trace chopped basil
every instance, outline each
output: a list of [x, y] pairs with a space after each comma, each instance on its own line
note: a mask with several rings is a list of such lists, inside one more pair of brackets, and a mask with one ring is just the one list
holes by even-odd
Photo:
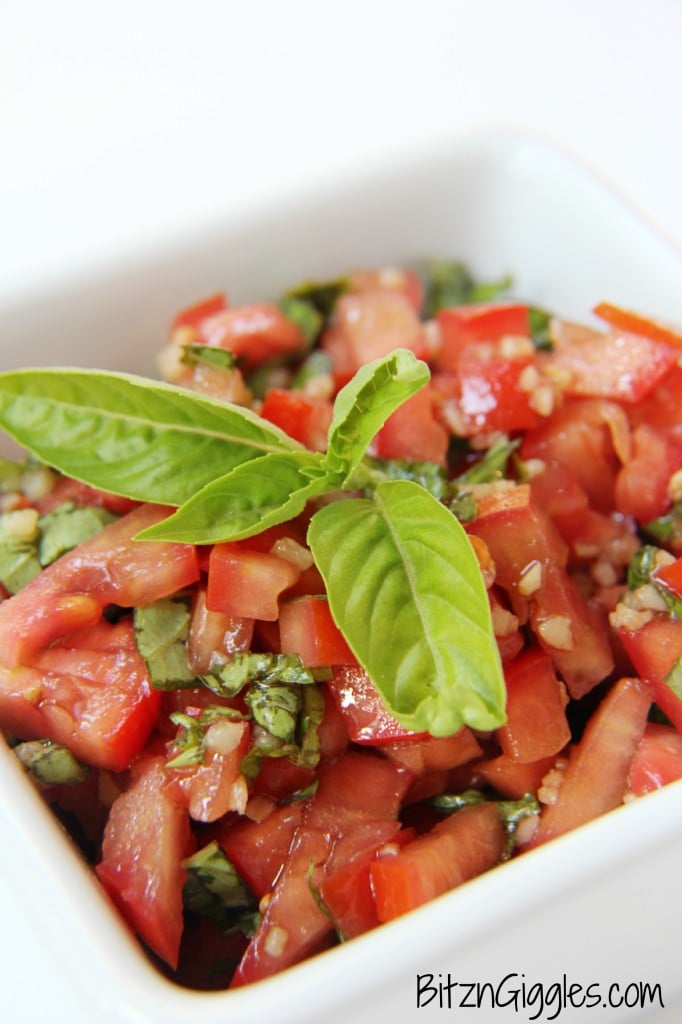
[[311, 671], [303, 666], [301, 659], [296, 654], [286, 654], [239, 652], [219, 668], [216, 672], [202, 676], [202, 682], [215, 693], [224, 697], [235, 697], [244, 687], [253, 683], [261, 683], [265, 685], [286, 684], [308, 685], [315, 682], [315, 678]]
[[257, 902], [256, 898], [230, 861], [217, 841], [212, 841], [183, 862], [187, 875], [183, 888], [183, 903], [186, 910], [194, 914], [207, 917], [212, 920], [224, 931], [239, 929], [251, 936], [257, 922]]
[[[510, 856], [514, 846], [515, 833], [519, 823], [523, 818], [539, 814], [540, 808], [537, 800], [532, 793], [526, 793], [520, 800], [494, 800], [508, 837], [508, 845], [506, 856]], [[490, 798], [480, 791], [472, 789], [456, 794], [441, 794], [431, 799], [430, 803], [438, 810], [447, 814], [451, 814], [465, 807], [485, 802]]]
[[304, 282], [286, 292], [281, 301], [284, 302], [291, 299], [302, 300], [309, 304], [320, 313], [325, 320], [329, 319], [339, 298], [348, 290], [349, 284], [347, 277], [340, 277], [323, 281], [310, 281]]
[[456, 477], [456, 482], [460, 484], [465, 483], [488, 483], [502, 479], [506, 476], [508, 462], [511, 456], [520, 445], [520, 439], [509, 440], [506, 436], [494, 443], [479, 460], [472, 464], [471, 467]]
[[181, 768], [204, 763], [206, 734], [211, 725], [223, 719], [230, 721], [239, 722], [244, 720], [244, 716], [235, 709], [220, 705], [209, 705], [197, 716], [191, 715], [181, 712], [174, 712], [169, 716], [172, 723], [179, 726], [179, 730], [174, 742], [175, 747], [180, 751], [166, 763], [168, 768]]
[[[258, 699], [260, 722], [261, 727], [254, 733], [250, 750], [242, 760], [240, 769], [249, 780], [257, 777], [263, 758], [284, 757], [302, 767], [315, 768], [319, 762], [320, 748], [318, 729], [324, 714], [324, 699], [318, 687], [306, 686], [298, 691], [298, 709], [289, 738], [283, 738], [270, 731], [266, 723], [270, 722], [281, 731], [289, 723], [281, 709], [281, 694], [275, 693], [275, 709], [267, 710], [267, 690], [262, 691]], [[276, 692], [282, 688], [275, 687]]]
[[678, 698], [682, 699], [682, 655], [676, 659], [676, 660], [664, 680], [666, 684]]
[[279, 304], [281, 310], [285, 316], [297, 325], [304, 337], [306, 351], [311, 350], [317, 341], [325, 322], [325, 317], [313, 303], [303, 298], [290, 295], [284, 297]]
[[667, 547], [673, 548], [677, 543], [682, 542], [682, 502], [677, 502], [663, 515], [645, 524], [642, 528], [643, 533]]
[[425, 300], [424, 315], [428, 318], [433, 317], [439, 310], [465, 304], [490, 301], [509, 291], [513, 284], [513, 279], [508, 274], [498, 281], [486, 282], [477, 282], [466, 264], [459, 261], [434, 259], [427, 262], [422, 272], [425, 285]]
[[219, 370], [227, 371], [232, 369], [235, 365], [235, 355], [229, 350], [221, 347], [197, 344], [182, 345], [181, 363], [192, 367], [203, 364]]
[[71, 784], [84, 781], [88, 775], [88, 769], [79, 763], [69, 749], [48, 739], [21, 742], [13, 747], [14, 752], [24, 767], [36, 778], [42, 782], [50, 785]]
[[682, 619], [682, 601], [664, 585], [657, 580], [655, 571], [658, 567], [657, 555], [660, 549], [651, 545], [643, 545], [634, 554], [628, 566], [627, 581], [629, 589], [633, 590], [644, 585], [651, 585], [664, 600], [669, 613], [673, 618]]
[[170, 690], [198, 686], [200, 681], [189, 665], [186, 644], [189, 629], [190, 613], [187, 602], [180, 599], [160, 599], [150, 605], [134, 608], [134, 631], [137, 647], [147, 666], [152, 684], [157, 690]]
[[539, 307], [529, 306], [529, 323], [531, 336], [535, 348], [540, 351], [552, 351], [553, 345], [550, 334], [550, 326], [552, 314], [545, 310]]
[[9, 594], [14, 594], [39, 574], [42, 568], [37, 551], [37, 538], [32, 540], [25, 540], [13, 535], [11, 530], [7, 529], [8, 518], [14, 513], [5, 513], [0, 516], [0, 582]]
[[87, 505], [81, 507], [70, 501], [62, 504], [39, 519], [40, 539], [38, 547], [40, 561], [43, 566], [50, 564], [63, 554], [71, 550], [84, 541], [98, 533], [103, 527], [117, 518], [115, 514], [103, 507]]

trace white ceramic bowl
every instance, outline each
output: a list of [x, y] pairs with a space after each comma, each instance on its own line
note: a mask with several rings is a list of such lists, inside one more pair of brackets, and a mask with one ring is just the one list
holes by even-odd
[[[5, 749], [0, 744], [0, 810], [4, 828], [0, 854], [0, 875], [10, 888], [18, 911], [36, 923], [36, 947], [49, 956], [89, 1018], [105, 1024], [213, 1024], [341, 1022], [411, 1021], [448, 1010], [446, 996], [417, 1009], [417, 975], [459, 983], [451, 992], [450, 1012], [460, 1019], [494, 1022], [575, 1018], [554, 1001], [542, 1011], [537, 985], [599, 985], [601, 996], [635, 998], [630, 983], [660, 984], [665, 1005], [674, 1004], [682, 992], [677, 939], [682, 929], [678, 879], [682, 860], [682, 783], [668, 787], [493, 871], [400, 920], [249, 989], [216, 994], [192, 994], [166, 981], [150, 966]], [[1, 367], [63, 363], [153, 372], [155, 356], [173, 311], [213, 290], [226, 287], [235, 302], [272, 296], [302, 278], [332, 274], [353, 265], [406, 264], [433, 254], [461, 258], [486, 277], [514, 272], [517, 294], [583, 320], [601, 298], [682, 322], [682, 259], [603, 186], [561, 154], [535, 141], [500, 133], [459, 140], [395, 166], [374, 166], [350, 179], [280, 198], [267, 209], [220, 216], [190, 237], [151, 241], [123, 257], [83, 269], [78, 278], [56, 276], [36, 293], [5, 300]], [[488, 982], [508, 1004], [492, 1011], [490, 989], [483, 993], [483, 1009], [466, 1012], [464, 984]], [[636, 1008], [604, 1006], [594, 1017], [603, 1023], [640, 1018]]]

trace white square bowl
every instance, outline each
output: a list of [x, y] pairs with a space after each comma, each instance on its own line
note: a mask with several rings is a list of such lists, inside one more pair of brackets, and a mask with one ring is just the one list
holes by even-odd
[[[471, 1020], [528, 1020], [542, 1009], [537, 1000], [525, 1006], [535, 984], [598, 984], [606, 1002], [611, 983], [617, 1000], [632, 982], [658, 983], [667, 1006], [682, 994], [676, 937], [682, 932], [682, 910], [677, 896], [682, 855], [682, 783], [667, 787], [491, 872], [402, 919], [252, 987], [225, 993], [193, 993], [171, 984], [151, 967], [5, 748], [0, 743], [0, 811], [4, 825], [0, 870], [22, 914], [39, 923], [35, 940], [65, 978], [91, 1019], [106, 1024], [218, 1024], [327, 1022], [423, 1019], [424, 1012], [448, 1011], [447, 998], [417, 1009], [417, 975], [493, 986], [506, 1008], [472, 1011]], [[330, 276], [350, 266], [405, 265], [433, 255], [462, 258], [481, 276], [514, 275], [516, 294], [583, 321], [602, 298], [682, 323], [681, 256], [585, 170], [542, 142], [500, 132], [458, 140], [400, 163], [361, 169], [353, 177], [278, 197], [264, 209], [224, 213], [189, 236], [148, 240], [135, 251], [103, 258], [77, 275], [59, 275], [24, 293], [4, 296], [0, 366], [71, 364], [151, 373], [173, 311], [213, 291], [226, 288], [234, 302], [270, 297], [303, 278]], [[622, 1004], [597, 1013], [602, 1022], [633, 1020], [638, 1011]], [[452, 990], [450, 1010], [464, 1015], [462, 987]], [[552, 1019], [554, 1004], [539, 1019]]]

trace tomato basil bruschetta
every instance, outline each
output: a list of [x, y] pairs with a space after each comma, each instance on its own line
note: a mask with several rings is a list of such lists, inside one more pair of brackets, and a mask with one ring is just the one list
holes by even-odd
[[420, 270], [363, 271], [293, 289], [278, 301], [236, 305], [216, 294], [177, 314], [159, 358], [163, 382], [88, 370], [25, 370], [0, 374], [0, 423], [31, 455], [27, 462], [0, 465], [0, 724], [15, 753], [90, 861], [100, 881], [156, 962], [184, 984], [204, 988], [246, 985], [411, 910], [511, 858], [682, 775], [682, 335], [674, 329], [606, 303], [595, 307], [600, 326], [581, 326], [504, 295], [511, 284], [477, 285], [462, 265], [443, 261]]

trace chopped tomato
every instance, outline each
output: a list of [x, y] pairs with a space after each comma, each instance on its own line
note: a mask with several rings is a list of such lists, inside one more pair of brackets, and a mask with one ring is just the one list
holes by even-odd
[[527, 305], [505, 302], [463, 305], [439, 311], [436, 317], [440, 331], [441, 342], [435, 361], [436, 370], [452, 372], [458, 369], [461, 357], [472, 344], [479, 342], [495, 342], [506, 336], [515, 336], [530, 337], [529, 313]]
[[655, 702], [676, 727], [682, 731], [682, 696], [665, 680], [682, 655], [682, 622], [671, 618], [666, 614], [659, 614], [635, 632], [622, 628], [618, 630], [619, 637], [638, 674], [651, 683]]
[[95, 622], [107, 604], [128, 607], [147, 604], [181, 590], [198, 579], [199, 573], [195, 548], [191, 545], [134, 540], [137, 533], [165, 517], [170, 511], [160, 506], [142, 505], [105, 527], [98, 533], [48, 566], [10, 599], [0, 604], [0, 662], [9, 669], [25, 663], [39, 650], [58, 640], [66, 633]]
[[214, 545], [210, 555], [206, 607], [212, 611], [223, 612], [236, 617], [269, 621], [276, 621], [279, 615], [279, 596], [299, 579], [301, 569], [291, 562], [274, 554], [252, 549], [248, 541], [228, 542]]
[[664, 586], [677, 597], [682, 599], [682, 557], [678, 557], [675, 561], [657, 568], [655, 572], [656, 581]]
[[429, 461], [444, 465], [446, 461], [449, 438], [448, 432], [436, 417], [436, 395], [430, 387], [424, 387], [413, 395], [389, 416], [375, 439], [376, 454], [382, 458], [415, 461]]
[[337, 302], [332, 322], [323, 335], [322, 347], [331, 357], [335, 373], [346, 379], [364, 364], [389, 354], [399, 348], [408, 348], [421, 357], [425, 352], [425, 343], [422, 326], [413, 305], [407, 297], [399, 292], [377, 290], [356, 294], [345, 294]]
[[88, 764], [117, 771], [123, 770], [142, 749], [157, 722], [161, 707], [161, 694], [152, 688], [145, 665], [137, 650], [130, 620], [123, 620], [115, 625], [103, 622], [90, 629], [86, 628], [73, 632], [51, 647], [36, 654], [29, 664], [10, 670], [0, 666], [0, 722], [4, 730], [22, 739], [49, 738], [70, 748], [76, 757]]
[[378, 270], [353, 270], [348, 276], [348, 291], [354, 294], [378, 291], [396, 292], [404, 296], [418, 314], [421, 310], [424, 299], [424, 289], [418, 274], [412, 270], [393, 267], [389, 267]]
[[614, 497], [616, 508], [625, 515], [630, 515], [640, 523], [645, 523], [663, 514], [672, 503], [669, 487], [671, 477], [682, 467], [682, 439], [676, 440], [665, 436], [646, 424], [641, 424], [635, 428], [632, 434], [632, 456], [618, 473]]
[[295, 803], [275, 808], [263, 821], [256, 822], [242, 817], [234, 821], [229, 819], [223, 824], [217, 826], [215, 835], [233, 865], [259, 899], [271, 891], [284, 865], [297, 829], [301, 821], [303, 802]]
[[495, 757], [477, 762], [476, 771], [490, 786], [501, 794], [511, 799], [521, 799], [526, 793], [537, 793], [544, 777], [551, 770], [556, 758], [552, 756], [533, 762], [525, 763], [515, 760], [507, 754], [501, 754]]
[[471, 879], [497, 864], [502, 857], [506, 846], [506, 834], [498, 811], [494, 803], [484, 803], [463, 808], [434, 826], [430, 831], [407, 844], [398, 853], [382, 856], [372, 863], [370, 872], [379, 921], [385, 922], [408, 912]]
[[651, 702], [651, 691], [647, 683], [635, 678], [622, 678], [609, 692], [589, 720], [581, 740], [571, 751], [555, 803], [545, 806], [542, 812], [539, 825], [530, 843], [534, 847], [575, 828], [621, 805], [626, 792], [631, 765], [639, 743], [644, 733]]
[[102, 848], [102, 858], [96, 868], [98, 877], [131, 926], [157, 955], [173, 968], [177, 966], [183, 923], [182, 887], [186, 876], [181, 862], [187, 852], [190, 834], [187, 811], [175, 803], [165, 792], [166, 780], [162, 757], [144, 757], [136, 764], [130, 787], [114, 801], [105, 830]]
[[637, 748], [630, 770], [630, 792], [637, 796], [642, 796], [682, 778], [682, 737], [677, 730], [668, 725], [662, 725], [657, 722], [648, 722]]
[[532, 392], [522, 385], [524, 371], [533, 365], [531, 359], [473, 358], [464, 355], [459, 358], [456, 370], [452, 374], [434, 374], [434, 389], [442, 395], [442, 416], [458, 435], [466, 436], [497, 431], [513, 432], [533, 428], [541, 419], [533, 404]]
[[214, 665], [214, 661], [250, 649], [254, 628], [254, 619], [241, 616], [234, 616], [224, 612], [210, 611], [206, 606], [206, 589], [202, 587], [196, 589], [193, 602], [187, 646], [189, 664], [192, 670], [198, 674], [207, 673]]
[[203, 321], [216, 315], [227, 309], [228, 305], [226, 294], [218, 292], [178, 312], [172, 321], [172, 330], [183, 327], [199, 328]]
[[140, 503], [130, 499], [103, 491], [68, 477], [60, 477], [54, 486], [47, 494], [42, 496], [35, 502], [35, 506], [43, 516], [67, 502], [72, 502], [78, 506], [90, 506], [103, 507], [118, 515], [123, 515], [135, 508]]
[[223, 310], [210, 317], [201, 320], [199, 327], [202, 340], [206, 344], [230, 350], [248, 368], [253, 368], [271, 359], [303, 352], [305, 347], [304, 337], [299, 327], [276, 306], [260, 302]]
[[503, 752], [517, 761], [531, 763], [558, 753], [569, 742], [571, 735], [565, 711], [568, 699], [564, 685], [556, 676], [551, 658], [541, 648], [532, 648], [527, 649], [513, 661], [505, 666], [505, 675], [507, 694], [505, 724], [496, 731]]
[[404, 739], [411, 740], [418, 736], [422, 738], [427, 734], [416, 734], [402, 726], [385, 707], [377, 690], [367, 673], [358, 665], [335, 666], [331, 679], [327, 683], [329, 691], [346, 720], [349, 735], [352, 741], [361, 744], [381, 745]]
[[356, 660], [345, 639], [333, 620], [326, 597], [322, 596], [304, 596], [285, 602], [281, 606], [279, 619], [280, 635], [280, 644], [282, 653], [298, 653], [304, 665], [311, 668], [335, 665], [356, 665]]
[[[246, 780], [240, 771], [240, 765], [249, 748], [250, 730], [248, 723], [220, 719], [207, 728], [204, 759], [201, 763], [183, 767], [167, 767], [168, 791], [175, 801], [187, 806], [191, 819], [203, 822], [212, 822], [232, 811], [244, 813], [248, 795]], [[170, 747], [169, 758], [174, 757], [181, 750]], [[200, 709], [194, 709], [196, 714], [200, 714]], [[186, 713], [191, 713], [192, 709], [187, 709]]]
[[322, 452], [326, 450], [328, 431], [331, 423], [333, 411], [332, 403], [326, 398], [310, 395], [300, 391], [272, 388], [267, 393], [260, 413], [263, 418], [280, 427], [283, 431], [309, 449]]
[[382, 752], [392, 760], [417, 776], [434, 771], [447, 771], [470, 761], [481, 755], [482, 749], [474, 734], [468, 727], [464, 726], [452, 736], [444, 737], [405, 738], [397, 742], [387, 743], [382, 746]]

